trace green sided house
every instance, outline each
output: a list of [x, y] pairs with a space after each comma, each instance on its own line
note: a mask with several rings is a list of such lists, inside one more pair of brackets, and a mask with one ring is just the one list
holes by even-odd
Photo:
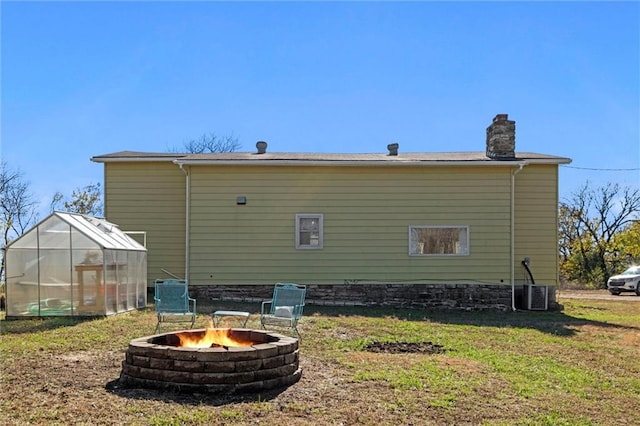
[[196, 154], [121, 152], [92, 157], [93, 162], [104, 163], [105, 216], [124, 230], [147, 232], [149, 286], [156, 279], [175, 275], [186, 278], [195, 297], [217, 299], [268, 299], [275, 282], [294, 282], [308, 285], [307, 298], [310, 303], [475, 309], [547, 309], [553, 302], [559, 275], [557, 229], [559, 164], [571, 163], [569, 158], [515, 151], [515, 122], [499, 113], [488, 128], [485, 152], [403, 153], [392, 143], [384, 153], [354, 154], [309, 153], [270, 153], [265, 142], [257, 142], [257, 152]]

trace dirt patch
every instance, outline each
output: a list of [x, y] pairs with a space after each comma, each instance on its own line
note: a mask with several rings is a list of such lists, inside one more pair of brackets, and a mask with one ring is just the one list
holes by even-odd
[[381, 353], [417, 353], [438, 354], [443, 353], [447, 350], [441, 345], [430, 342], [373, 342], [365, 346], [366, 351]]

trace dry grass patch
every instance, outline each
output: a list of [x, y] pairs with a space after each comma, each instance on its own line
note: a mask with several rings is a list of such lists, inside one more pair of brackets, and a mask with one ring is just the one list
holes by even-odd
[[[640, 371], [638, 338], [640, 331], [640, 304], [628, 302], [564, 300], [565, 312], [467, 313], [440, 313], [421, 311], [309, 308], [301, 324], [300, 362], [304, 372], [300, 381], [289, 388], [260, 394], [238, 395], [188, 394], [122, 387], [118, 381], [125, 350], [131, 339], [154, 333], [155, 319], [152, 312], [137, 312], [91, 321], [58, 320], [0, 321], [1, 343], [0, 407], [3, 425], [256, 425], [444, 425], [617, 425], [640, 424]], [[428, 343], [445, 351], [402, 351], [398, 348], [426, 348]], [[233, 307], [254, 311], [248, 326], [259, 328], [254, 306]], [[372, 346], [395, 348], [396, 352], [366, 350]], [[199, 316], [199, 327], [206, 325], [207, 315]]]

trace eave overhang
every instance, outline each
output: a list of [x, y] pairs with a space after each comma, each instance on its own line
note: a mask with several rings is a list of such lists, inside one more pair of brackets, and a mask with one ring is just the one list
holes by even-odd
[[523, 164], [548, 164], [555, 165], [572, 163], [570, 158], [531, 153], [518, 153], [514, 159], [491, 159], [481, 152], [453, 153], [409, 153], [392, 156], [381, 154], [347, 154], [315, 153], [268, 153], [264, 154], [246, 153], [183, 154], [123, 152], [93, 157], [91, 161], [103, 163], [142, 162], [172, 162], [180, 167], [189, 166], [299, 166], [307, 166], [354, 167], [362, 166], [377, 167], [422, 166], [426, 167], [449, 166], [465, 167], [472, 166], [511, 167]]

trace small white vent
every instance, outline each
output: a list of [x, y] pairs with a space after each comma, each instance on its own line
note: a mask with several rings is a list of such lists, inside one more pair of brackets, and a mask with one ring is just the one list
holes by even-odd
[[526, 297], [526, 306], [528, 310], [548, 310], [548, 286], [544, 285], [528, 285], [525, 287]]

